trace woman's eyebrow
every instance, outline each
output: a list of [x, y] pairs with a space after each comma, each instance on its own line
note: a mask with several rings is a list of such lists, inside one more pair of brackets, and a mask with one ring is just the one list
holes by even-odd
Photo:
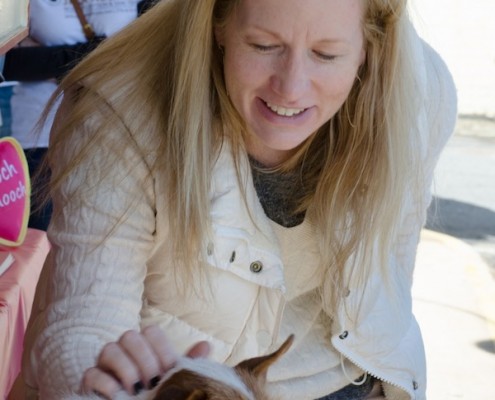
[[[247, 27], [246, 26], [246, 30], [250, 32], [249, 33], [253, 32], [257, 32], [270, 35], [280, 40], [283, 40], [283, 37], [278, 33], [268, 28], [258, 25], [254, 24]], [[337, 37], [333, 38], [324, 38], [315, 41], [315, 44], [322, 45], [348, 44], [349, 40], [342, 38]]]

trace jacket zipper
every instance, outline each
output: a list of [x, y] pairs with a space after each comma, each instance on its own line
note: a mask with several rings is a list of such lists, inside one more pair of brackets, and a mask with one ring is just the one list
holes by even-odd
[[[333, 338], [331, 339], [332, 343], [342, 356], [348, 359], [352, 363], [365, 372], [365, 374], [369, 375], [385, 383], [389, 384], [398, 388], [402, 390], [409, 395], [412, 400], [414, 400], [416, 396], [410, 392], [411, 391], [399, 384], [395, 383], [392, 380], [381, 377], [379, 374], [372, 373], [371, 368], [366, 367], [355, 359], [355, 358], [348, 355], [346, 353], [341, 347], [339, 341]], [[341, 367], [347, 378], [347, 375], [345, 371], [345, 367], [343, 363], [343, 359], [341, 357]], [[349, 379], [353, 385], [355, 382]]]

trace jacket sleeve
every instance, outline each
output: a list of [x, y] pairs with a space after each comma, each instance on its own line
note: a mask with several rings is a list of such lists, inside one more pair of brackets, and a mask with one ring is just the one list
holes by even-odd
[[[30, 365], [24, 377], [28, 385], [38, 388], [41, 399], [60, 399], [60, 393], [78, 390], [83, 372], [94, 364], [103, 344], [114, 341], [126, 330], [139, 329], [146, 264], [154, 243], [155, 221], [154, 193], [149, 168], [139, 148], [123, 125], [113, 123], [105, 133], [104, 139], [85, 156], [80, 164], [67, 178], [60, 189], [53, 193], [54, 214], [48, 233], [53, 250], [50, 254], [37, 290], [37, 320], [31, 322], [29, 335], [34, 335], [35, 339], [29, 358]], [[57, 161], [52, 167], [57, 175], [74, 159], [81, 156], [90, 145], [92, 134], [106, 118], [104, 112], [90, 116], [68, 143], [57, 152]], [[95, 96], [95, 110], [105, 109], [105, 104]], [[64, 101], [57, 115], [68, 113], [67, 105]]]
[[150, 9], [158, 0], [142, 0], [137, 3], [138, 16], [140, 16]]
[[426, 177], [430, 179], [427, 183], [431, 186], [433, 179], [433, 173], [441, 153], [453, 133], [457, 119], [457, 92], [453, 78], [446, 64], [436, 51], [425, 42], [423, 42], [424, 53], [427, 72], [427, 90], [425, 104], [427, 119], [429, 130], [425, 133], [428, 138], [427, 150], [424, 160]]
[[417, 194], [412, 183], [411, 190], [407, 197], [397, 242], [396, 255], [398, 265], [407, 269], [412, 280], [412, 275], [420, 232], [426, 222], [427, 210], [432, 200], [432, 189], [434, 174], [440, 155], [454, 131], [457, 115], [457, 95], [455, 85], [451, 75], [446, 65], [439, 55], [427, 43], [422, 42], [426, 76], [425, 86], [426, 90], [423, 102], [424, 123], [419, 132], [422, 142], [419, 161], [422, 167], [422, 186]]
[[51, 79], [55, 79], [59, 80], [73, 68], [85, 56], [91, 52], [105, 38], [101, 37], [97, 37], [93, 41], [85, 43], [79, 43], [72, 45], [45, 46], [16, 47], [6, 52], [3, 73], [5, 80], [10, 81], [38, 81]]

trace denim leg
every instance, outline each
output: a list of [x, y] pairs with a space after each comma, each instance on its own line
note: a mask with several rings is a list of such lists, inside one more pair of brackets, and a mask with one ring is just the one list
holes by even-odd
[[10, 99], [12, 95], [12, 86], [1, 86], [0, 89], [0, 137], [11, 136], [11, 110]]
[[[374, 378], [368, 375], [366, 381], [361, 385], [355, 385], [351, 384], [344, 387], [336, 392], [333, 393], [316, 400], [362, 400], [366, 398], [369, 394], [373, 388]], [[357, 379], [360, 380], [361, 378]]]

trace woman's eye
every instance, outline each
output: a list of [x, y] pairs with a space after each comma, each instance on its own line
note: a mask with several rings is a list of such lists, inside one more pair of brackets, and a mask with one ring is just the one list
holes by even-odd
[[264, 45], [252, 43], [251, 46], [258, 51], [263, 52], [268, 52], [277, 48], [277, 46], [275, 45]]
[[319, 58], [322, 60], [327, 61], [334, 61], [337, 57], [338, 56], [324, 53], [318, 51], [314, 51], [314, 54]]

